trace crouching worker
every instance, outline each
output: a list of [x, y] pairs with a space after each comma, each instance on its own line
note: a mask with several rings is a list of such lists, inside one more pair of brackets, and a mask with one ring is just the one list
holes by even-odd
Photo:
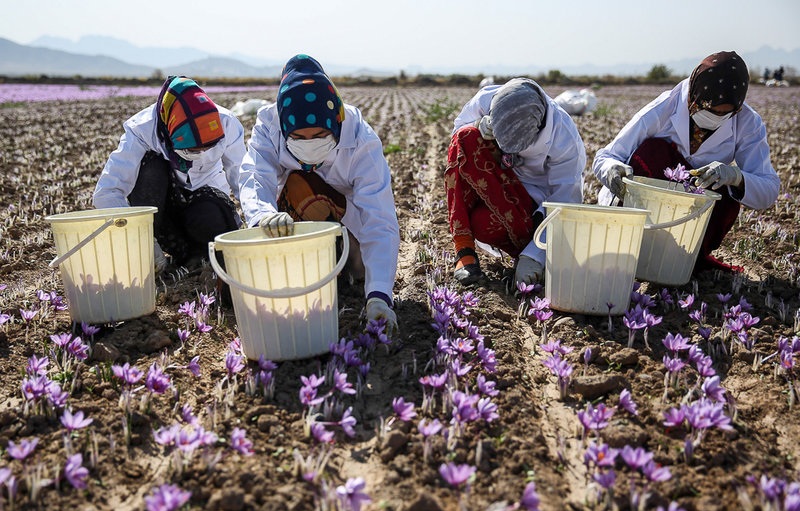
[[485, 87], [464, 106], [454, 123], [454, 133], [449, 147], [445, 181], [450, 225], [456, 256], [455, 278], [464, 285], [476, 282], [483, 275], [475, 248], [476, 240], [500, 249], [515, 258], [515, 278], [517, 282], [529, 284], [541, 281], [544, 274], [545, 252], [534, 244], [533, 234], [545, 216], [543, 201], [581, 203], [583, 198], [583, 171], [586, 161], [584, 145], [572, 118], [543, 92], [540, 86], [530, 79], [514, 78], [502, 86], [494, 85]]
[[307, 55], [297, 55], [288, 61], [283, 70], [276, 103], [260, 110], [239, 174], [241, 203], [248, 226], [260, 226], [271, 236], [292, 235], [294, 221], [333, 221], [342, 223], [350, 233], [350, 256], [346, 269], [358, 279], [364, 278], [367, 320], [387, 319], [387, 333], [391, 335], [398, 328], [392, 298], [399, 248], [399, 228], [391, 185], [390, 169], [383, 155], [382, 143], [356, 107], [343, 103], [337, 90], [318, 62]]
[[231, 191], [238, 196], [238, 169], [245, 152], [243, 125], [227, 109], [216, 106], [204, 91], [191, 79], [184, 77], [170, 77], [165, 82], [156, 103], [137, 113], [123, 124], [124, 131], [118, 147], [110, 156], [97, 183], [92, 202], [96, 208], [139, 206], [156, 206], [158, 210], [154, 217], [155, 253], [156, 271], [163, 271], [168, 264], [164, 252], [170, 255], [174, 265], [194, 266], [207, 256], [208, 244], [215, 236], [239, 228], [241, 220], [230, 197]]
[[724, 263], [711, 255], [734, 225], [742, 204], [755, 209], [762, 209], [774, 204], [779, 191], [780, 181], [770, 162], [770, 155], [765, 126], [761, 118], [745, 101], [749, 79], [748, 70], [743, 60], [734, 52], [719, 52], [706, 57], [694, 70], [691, 75], [671, 90], [665, 92], [638, 112], [619, 133], [611, 143], [597, 152], [593, 164], [593, 171], [604, 186], [598, 196], [598, 203], [609, 204], [614, 196], [623, 197], [625, 192], [623, 177], [633, 175], [665, 179], [664, 170], [682, 165], [696, 178], [692, 180], [697, 186], [719, 192], [722, 197], [714, 206], [693, 271], [716, 269], [729, 271], [742, 269]]

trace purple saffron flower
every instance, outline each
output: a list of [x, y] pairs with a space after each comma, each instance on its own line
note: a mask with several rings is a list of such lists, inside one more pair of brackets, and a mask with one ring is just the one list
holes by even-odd
[[39, 311], [38, 309], [30, 310], [19, 309], [20, 314], [22, 319], [27, 323], [28, 323], [33, 320], [33, 319], [37, 314]]
[[631, 469], [636, 470], [643, 467], [653, 459], [653, 454], [640, 447], [634, 448], [626, 444], [621, 451], [621, 456], [625, 462]]
[[315, 374], [311, 374], [311, 375], [307, 377], [301, 375], [300, 378], [304, 386], [310, 387], [315, 389], [321, 386], [324, 382], [324, 378], [320, 377]]
[[591, 347], [587, 347], [584, 351], [583, 358], [584, 363], [587, 367], [592, 358], [592, 349]]
[[422, 385], [437, 389], [443, 386], [447, 380], [447, 372], [440, 374], [427, 375], [420, 378], [419, 381]]
[[191, 492], [183, 490], [175, 485], [164, 484], [153, 489], [151, 493], [144, 498], [147, 509], [147, 511], [174, 511], [181, 508], [191, 497]]
[[461, 359], [455, 358], [450, 363], [450, 371], [459, 378], [467, 375], [473, 366], [470, 364], [466, 364], [462, 365]]
[[38, 358], [34, 353], [28, 360], [26, 368], [26, 374], [31, 377], [40, 376], [45, 376], [47, 373], [47, 368], [49, 364], [49, 357]]
[[50, 335], [50, 339], [57, 347], [61, 348], [65, 348], [69, 343], [73, 336], [69, 333], [64, 333], [62, 334], [54, 335]]
[[679, 163], [674, 169], [670, 168], [664, 169], [664, 176], [669, 180], [677, 182], [683, 182], [689, 180], [689, 173], [683, 165]]
[[355, 511], [360, 511], [362, 505], [372, 502], [372, 500], [364, 491], [366, 484], [363, 478], [360, 477], [356, 478], [349, 478], [344, 485], [336, 487], [336, 493], [344, 509]]
[[64, 410], [63, 414], [60, 419], [63, 426], [70, 432], [86, 427], [92, 423], [94, 419], [88, 418], [84, 418], [84, 414], [82, 411], [78, 411], [74, 414], [69, 410]]
[[24, 460], [34, 451], [39, 442], [39, 438], [33, 438], [29, 440], [23, 438], [18, 444], [11, 440], [8, 442], [7, 451], [12, 458], [19, 460]]
[[496, 388], [496, 382], [486, 380], [486, 378], [481, 372], [476, 379], [477, 389], [480, 394], [485, 395], [492, 397], [496, 396], [500, 393]]
[[336, 389], [345, 394], [351, 395], [356, 394], [355, 388], [353, 388], [352, 384], [347, 381], [347, 373], [341, 372], [336, 370], [333, 377], [334, 381], [334, 385]]
[[134, 366], [130, 366], [130, 364], [126, 362], [123, 366], [116, 365], [112, 365], [112, 371], [115, 377], [124, 381], [128, 385], [134, 385], [143, 377], [144, 373], [139, 369]]
[[670, 408], [664, 412], [664, 419], [663, 425], [669, 428], [681, 426], [685, 418], [685, 409], [683, 405], [679, 408]]
[[180, 306], [178, 310], [179, 314], [183, 314], [192, 318], [195, 316], [195, 312], [196, 302], [192, 301], [192, 302], [187, 301]]
[[11, 318], [10, 314], [0, 313], [0, 325], [2, 325], [9, 321]]
[[601, 487], [606, 490], [608, 490], [613, 487], [616, 481], [616, 474], [613, 470], [609, 470], [604, 472], [598, 472], [594, 473], [592, 477], [595, 482]]
[[354, 428], [357, 423], [356, 418], [352, 414], [352, 407], [348, 407], [343, 413], [339, 423], [343, 430], [346, 435], [351, 438], [355, 437], [355, 430]]
[[88, 324], [85, 322], [81, 322], [81, 328], [84, 335], [91, 337], [100, 332], [100, 327], [95, 326]]
[[492, 403], [491, 398], [481, 398], [478, 402], [476, 408], [481, 417], [487, 422], [491, 422], [496, 419], [499, 418], [499, 414], [496, 413], [498, 408], [496, 404]]
[[719, 301], [723, 304], [727, 303], [731, 298], [733, 296], [729, 293], [724, 294], [718, 293], [716, 296]]
[[317, 442], [322, 443], [333, 443], [334, 439], [334, 432], [328, 431], [325, 427], [325, 425], [318, 422], [316, 422], [311, 425], [311, 431], [312, 435]]
[[438, 433], [443, 428], [442, 423], [438, 419], [434, 419], [428, 423], [426, 419], [421, 419], [418, 425], [418, 428], [423, 437], [429, 437]]
[[79, 360], [85, 360], [88, 358], [89, 346], [84, 343], [83, 342], [80, 337], [74, 337], [69, 343], [66, 347], [66, 351], [75, 358]]
[[226, 355], [225, 362], [226, 369], [228, 373], [228, 377], [231, 378], [236, 374], [242, 371], [246, 367], [245, 361], [245, 357], [234, 352], [228, 351]]
[[494, 349], [486, 348], [483, 342], [479, 341], [477, 345], [476, 352], [480, 360], [482, 368], [488, 373], [493, 374], [496, 370], [496, 355]]
[[265, 357], [262, 353], [259, 357], [258, 364], [260, 370], [265, 371], [273, 371], [277, 369], [278, 365], [274, 362], [265, 358]]
[[51, 404], [54, 408], [59, 409], [63, 408], [66, 404], [67, 398], [69, 397], [69, 393], [63, 390], [59, 384], [51, 381], [46, 387], [47, 394]]
[[663, 482], [669, 480], [671, 477], [671, 473], [668, 467], [663, 467], [653, 461], [650, 461], [642, 467], [642, 472], [651, 482]]
[[178, 338], [181, 343], [185, 343], [189, 338], [190, 337], [190, 333], [189, 329], [185, 329], [177, 328], [177, 334]]
[[527, 284], [519, 280], [516, 285], [518, 292], [524, 297], [533, 292], [536, 287], [536, 284]]
[[638, 415], [638, 411], [636, 403], [633, 401], [631, 393], [628, 389], [623, 389], [619, 397], [619, 405], [629, 413], [634, 416]]
[[186, 367], [192, 374], [192, 375], [196, 377], [200, 377], [201, 373], [200, 364], [199, 366], [199, 361], [200, 355], [193, 357], [189, 363]]
[[234, 427], [231, 433], [230, 446], [244, 456], [250, 456], [254, 453], [253, 448], [253, 442], [246, 438], [246, 431], [240, 428]]
[[207, 295], [201, 292], [200, 294], [199, 292], [199, 297], [200, 305], [205, 308], [206, 308], [215, 302], [215, 298], [213, 294], [214, 293], [210, 294]]
[[618, 454], [618, 450], [611, 448], [606, 444], [597, 445], [595, 442], [591, 442], [584, 453], [584, 464], [588, 467], [591, 462], [597, 467], [613, 467], [615, 463]]
[[32, 377], [24, 379], [21, 384], [21, 390], [27, 401], [34, 401], [46, 395], [48, 386], [50, 382], [46, 376], [40, 376], [36, 377]]
[[662, 341], [665, 347], [674, 354], [675, 352], [689, 349], [690, 345], [687, 339], [682, 336], [678, 333], [678, 334], [667, 333], [666, 337]]
[[725, 397], [726, 391], [720, 384], [720, 377], [716, 375], [705, 379], [701, 387], [701, 389], [704, 395], [714, 401], [725, 402]]
[[163, 372], [162, 368], [157, 365], [157, 363], [153, 363], [149, 369], [145, 381], [145, 386], [151, 393], [158, 394], [162, 394], [168, 390], [171, 383], [169, 375]]
[[89, 474], [88, 469], [82, 466], [82, 454], [78, 453], [69, 457], [64, 468], [64, 476], [73, 487], [77, 489], [83, 489], [87, 487], [86, 478], [87, 480]]
[[181, 419], [186, 423], [192, 425], [198, 425], [198, 419], [193, 413], [192, 407], [187, 403], [182, 406], [180, 411]]
[[599, 430], [608, 426], [610, 418], [614, 415], [614, 408], [607, 408], [602, 402], [595, 407], [590, 403], [588, 402], [586, 410], [577, 412], [578, 418], [586, 430]]
[[682, 359], [676, 358], [672, 358], [664, 354], [663, 363], [666, 368], [670, 373], [674, 374], [680, 372], [686, 364]]
[[413, 418], [417, 416], [414, 404], [405, 402], [403, 397], [398, 397], [393, 399], [392, 406], [394, 411], [397, 415], [399, 419], [409, 423]]
[[165, 426], [153, 431], [154, 441], [160, 445], [168, 446], [174, 444], [181, 429], [180, 424], [174, 424], [170, 427]]
[[442, 477], [448, 484], [454, 488], [457, 488], [468, 481], [476, 471], [476, 467], [465, 464], [461, 464], [461, 465], [450, 462], [446, 464], [442, 464], [439, 468], [439, 472]]
[[682, 308], [680, 309], [686, 310], [690, 308], [693, 304], [695, 300], [695, 298], [693, 294], [689, 294], [685, 299], [679, 299], [678, 301], [678, 305]]
[[325, 400], [325, 396], [319, 397], [317, 395], [317, 389], [313, 387], [307, 385], [302, 387], [299, 392], [300, 402], [305, 406], [311, 407], [316, 406], [320, 404]]
[[212, 329], [213, 331], [213, 326], [208, 324], [201, 320], [196, 318], [195, 321], [195, 326], [198, 331], [202, 333], [206, 333], [211, 331]]
[[520, 507], [527, 511], [539, 511], [540, 498], [536, 490], [535, 482], [529, 482], [526, 486], [523, 492], [522, 496], [520, 500]]

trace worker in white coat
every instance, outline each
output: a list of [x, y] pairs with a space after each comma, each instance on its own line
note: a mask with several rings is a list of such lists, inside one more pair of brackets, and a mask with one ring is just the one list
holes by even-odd
[[640, 110], [608, 145], [597, 152], [593, 164], [593, 171], [604, 186], [598, 197], [599, 204], [609, 204], [615, 195], [622, 198], [625, 191], [622, 177], [634, 175], [665, 179], [664, 171], [682, 165], [696, 177], [696, 185], [704, 189], [711, 188], [722, 195], [722, 199], [715, 204], [695, 266], [695, 272], [707, 269], [742, 270], [722, 262], [711, 255], [734, 225], [742, 204], [754, 209], [764, 209], [774, 204], [779, 191], [780, 181], [770, 161], [770, 154], [765, 126], [761, 118], [745, 101], [750, 75], [743, 60], [734, 52], [719, 52], [706, 57], [690, 76]]
[[351, 235], [351, 257], [348, 261], [350, 275], [364, 279], [367, 320], [385, 319], [388, 333], [398, 327], [392, 299], [399, 248], [399, 229], [391, 183], [391, 175], [380, 140], [356, 107], [344, 104], [337, 90], [318, 62], [307, 55], [297, 55], [288, 61], [283, 70], [276, 103], [260, 110], [240, 171], [240, 200], [248, 226], [260, 226], [271, 236], [292, 235], [294, 221], [336, 221], [344, 225]]
[[483, 275], [475, 248], [476, 240], [501, 250], [516, 258], [515, 278], [518, 283], [534, 283], [543, 280], [546, 252], [535, 245], [533, 235], [546, 213], [542, 205], [543, 201], [581, 203], [583, 199], [583, 172], [586, 162], [585, 146], [571, 117], [560, 107], [532, 79], [514, 78], [505, 84], [484, 87], [463, 108], [455, 120], [445, 175], [450, 230], [456, 255], [455, 278], [464, 285], [478, 281]]
[[155, 264], [159, 272], [167, 266], [164, 250], [170, 255], [174, 265], [192, 265], [207, 257], [207, 245], [216, 235], [237, 229], [242, 222], [229, 195], [238, 196], [238, 170], [246, 150], [243, 125], [227, 109], [216, 106], [195, 81], [185, 77], [169, 77], [164, 84], [157, 101], [124, 122], [124, 132], [117, 148], [109, 157], [97, 183], [93, 198], [94, 207], [101, 208], [140, 206], [154, 206], [158, 208], [154, 218]]

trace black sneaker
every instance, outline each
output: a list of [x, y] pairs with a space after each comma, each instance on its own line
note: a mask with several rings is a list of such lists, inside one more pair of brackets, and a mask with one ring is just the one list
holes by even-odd
[[456, 269], [454, 272], [454, 276], [457, 281], [463, 285], [467, 285], [475, 283], [484, 276], [479, 264], [477, 255], [474, 249], [470, 248], [464, 248], [456, 253], [456, 259], [459, 260], [466, 256], [472, 256], [476, 262], [468, 264]]

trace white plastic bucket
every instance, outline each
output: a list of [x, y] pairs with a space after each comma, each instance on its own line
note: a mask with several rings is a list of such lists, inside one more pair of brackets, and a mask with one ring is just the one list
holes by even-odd
[[682, 184], [664, 180], [638, 176], [632, 178], [623, 178], [626, 188], [624, 203], [625, 207], [641, 208], [649, 211], [636, 274], [636, 278], [665, 285], [682, 285], [687, 283], [690, 279], [715, 202], [721, 198], [720, 194], [707, 189], [703, 195], [685, 192]]
[[[229, 284], [242, 347], [247, 357], [256, 361], [261, 355], [270, 360], [286, 360], [310, 357], [328, 352], [330, 343], [339, 341], [336, 277], [345, 265], [349, 251], [349, 240], [346, 230], [335, 222], [295, 222], [293, 236], [270, 237], [259, 227], [219, 234], [209, 245], [209, 256], [212, 267], [223, 281]], [[343, 252], [337, 264], [335, 241], [338, 235], [343, 235]], [[216, 259], [215, 250], [221, 250], [225, 263], [224, 271]]]
[[148, 206], [98, 209], [53, 215], [45, 218], [51, 225], [58, 256], [50, 263], [51, 267], [60, 266], [71, 318], [74, 322], [105, 323], [135, 318], [152, 313], [155, 309], [155, 302], [153, 217], [158, 208]]
[[[535, 243], [539, 248], [546, 249], [545, 282], [545, 295], [550, 301], [551, 307], [556, 310], [596, 315], [622, 314], [628, 307], [643, 234], [647, 211], [633, 208], [550, 202], [543, 202], [547, 215], [534, 234]], [[541, 233], [547, 227], [546, 244], [540, 242]]]

